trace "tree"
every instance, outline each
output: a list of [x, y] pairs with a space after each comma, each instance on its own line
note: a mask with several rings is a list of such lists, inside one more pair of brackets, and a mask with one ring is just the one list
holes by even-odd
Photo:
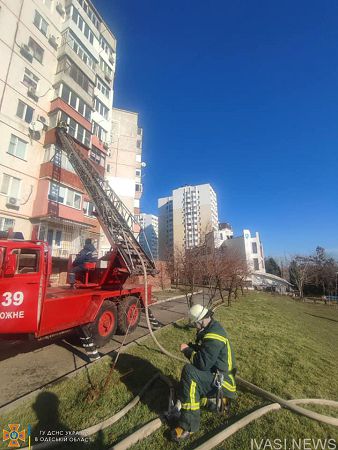
[[274, 258], [270, 257], [265, 259], [265, 268], [267, 273], [273, 274], [277, 276], [281, 277], [281, 269], [277, 263]]
[[310, 277], [310, 271], [312, 263], [312, 258], [305, 256], [297, 255], [292, 258], [289, 268], [290, 276], [290, 282], [297, 286], [299, 292], [300, 298], [304, 298], [304, 286], [308, 281]]

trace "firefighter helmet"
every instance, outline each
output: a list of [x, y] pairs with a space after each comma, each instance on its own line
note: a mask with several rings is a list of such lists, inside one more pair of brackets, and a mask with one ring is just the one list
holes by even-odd
[[196, 322], [202, 320], [209, 312], [209, 310], [203, 306], [199, 304], [195, 304], [190, 308], [189, 313], [190, 319], [192, 322]]

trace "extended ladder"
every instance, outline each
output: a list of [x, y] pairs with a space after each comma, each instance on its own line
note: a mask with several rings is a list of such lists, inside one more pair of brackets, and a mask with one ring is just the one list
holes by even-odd
[[154, 262], [145, 252], [137, 240], [138, 236], [142, 229], [134, 217], [112, 189], [109, 184], [98, 172], [93, 165], [77, 146], [79, 146], [67, 133], [67, 126], [61, 123], [56, 129], [57, 136], [60, 142], [62, 148], [66, 153], [68, 158], [76, 173], [79, 177], [95, 206], [100, 223], [112, 247], [117, 247], [131, 275], [143, 275], [142, 257], [147, 273], [153, 275], [157, 273]]

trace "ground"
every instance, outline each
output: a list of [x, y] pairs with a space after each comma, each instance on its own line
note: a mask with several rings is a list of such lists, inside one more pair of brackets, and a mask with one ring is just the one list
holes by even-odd
[[[338, 350], [336, 344], [338, 340], [338, 310], [328, 306], [304, 303], [283, 297], [259, 293], [250, 293], [229, 307], [220, 307], [216, 313], [216, 319], [221, 321], [229, 333], [236, 353], [239, 375], [244, 378], [286, 399], [318, 397], [338, 400]], [[7, 423], [31, 424], [35, 433], [42, 429], [60, 429], [79, 430], [94, 424], [114, 414], [136, 395], [153, 373], [160, 371], [168, 376], [177, 385], [182, 365], [159, 353], [150, 338], [134, 346], [121, 356], [109, 388], [92, 403], [87, 400], [91, 387], [99, 388], [109, 368], [109, 360], [90, 367], [75, 378], [61, 382], [39, 396], [34, 403], [21, 407], [7, 416], [1, 418], [0, 426], [5, 427]], [[220, 447], [229, 450], [250, 450], [263, 439], [304, 439], [333, 438], [338, 444], [338, 429], [332, 426], [326, 426], [283, 410], [270, 413], [231, 437]], [[167, 408], [167, 387], [157, 381], [138, 405], [120, 421], [97, 436], [87, 448], [100, 449], [108, 448]], [[178, 354], [179, 343], [193, 340], [194, 332], [184, 326], [184, 320], [175, 325], [167, 327], [157, 334], [159, 341], [169, 350]], [[192, 448], [225, 426], [224, 419], [211, 413], [203, 412], [201, 430], [187, 443], [179, 448]], [[230, 423], [265, 402], [249, 393], [240, 391]], [[169, 449], [176, 447], [168, 441], [168, 428], [164, 426], [151, 437], [133, 447], [133, 449]], [[311, 408], [337, 417], [338, 411], [327, 407], [317, 408]]]

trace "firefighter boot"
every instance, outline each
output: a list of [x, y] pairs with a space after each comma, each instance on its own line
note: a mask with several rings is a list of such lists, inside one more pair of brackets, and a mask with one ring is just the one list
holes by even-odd
[[171, 434], [172, 440], [176, 442], [180, 442], [188, 439], [192, 433], [188, 431], [187, 431], [180, 427], [176, 427], [176, 428], [172, 430]]

